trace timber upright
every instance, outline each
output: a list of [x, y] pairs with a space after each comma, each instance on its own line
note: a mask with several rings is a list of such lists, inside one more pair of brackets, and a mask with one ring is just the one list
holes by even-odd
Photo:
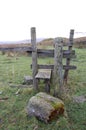
[[37, 62], [37, 53], [36, 40], [36, 31], [35, 27], [32, 27], [31, 30], [31, 36], [32, 50], [32, 71], [33, 81], [33, 85], [35, 90], [38, 90], [38, 86], [37, 81], [35, 77], [38, 71]]
[[54, 65], [53, 76], [53, 80], [54, 84], [53, 82], [54, 86], [54, 96], [57, 96], [59, 92], [59, 95], [62, 95], [63, 89], [63, 73], [62, 75], [63, 66], [62, 61], [63, 57], [63, 53], [62, 50], [63, 52], [62, 39], [60, 38], [55, 38], [54, 42], [55, 46], [54, 55]]
[[[70, 34], [69, 38], [68, 49], [70, 52], [71, 53], [72, 52], [73, 40], [74, 34], [74, 30], [70, 30]], [[68, 76], [69, 69], [65, 69], [64, 76], [64, 83], [67, 84]], [[66, 59], [66, 65], [69, 66], [70, 64], [70, 62], [71, 58], [69, 57], [67, 58]]]

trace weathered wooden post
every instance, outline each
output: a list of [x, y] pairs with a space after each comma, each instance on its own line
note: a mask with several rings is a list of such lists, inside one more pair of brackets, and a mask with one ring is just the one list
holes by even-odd
[[61, 96], [63, 89], [63, 76], [62, 71], [63, 67], [62, 62], [63, 55], [62, 48], [62, 43], [61, 45], [62, 39], [60, 38], [55, 38], [55, 42], [54, 40], [55, 45], [54, 58], [54, 73], [53, 71], [54, 77], [53, 82], [55, 90], [54, 88], [54, 96], [59, 96], [57, 95]]
[[36, 31], [35, 27], [32, 27], [31, 30], [31, 36], [32, 50], [32, 71], [33, 81], [33, 85], [35, 90], [38, 90], [38, 86], [37, 79], [35, 77], [37, 73], [38, 70], [37, 65], [37, 53], [36, 40]]
[[[71, 53], [72, 50], [73, 42], [74, 30], [70, 30], [69, 42], [68, 47], [68, 49]], [[69, 69], [65, 69], [64, 76], [64, 81], [67, 85], [68, 73]], [[69, 66], [70, 64], [70, 62], [71, 58], [67, 58], [66, 61], [66, 65]]]

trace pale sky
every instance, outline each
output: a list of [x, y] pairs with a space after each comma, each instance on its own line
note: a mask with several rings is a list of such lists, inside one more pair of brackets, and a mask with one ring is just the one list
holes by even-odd
[[[70, 28], [75, 30], [75, 37], [78, 36], [86, 35], [86, 0], [0, 0], [0, 41], [10, 41], [19, 40], [30, 39], [30, 28], [32, 27], [36, 27], [37, 37], [38, 38], [47, 38], [60, 36], [69, 37]], [[76, 33], [76, 32], [80, 32], [81, 33]]]

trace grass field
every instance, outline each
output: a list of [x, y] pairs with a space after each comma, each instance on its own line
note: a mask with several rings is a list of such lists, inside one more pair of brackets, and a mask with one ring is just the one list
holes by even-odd
[[[68, 118], [64, 117], [60, 117], [60, 118], [54, 121], [53, 121], [49, 124], [43, 124], [45, 123], [39, 121], [33, 117], [32, 118], [27, 116], [26, 108], [29, 100], [32, 96], [36, 94], [33, 89], [29, 87], [27, 88], [21, 88], [17, 87], [17, 86], [22, 84], [24, 79], [24, 75], [30, 75], [32, 74], [32, 70], [30, 68], [31, 61], [31, 57], [26, 56], [14, 57], [7, 57], [7, 55], [2, 55], [0, 52], [0, 130], [85, 130], [86, 128], [86, 102], [82, 103], [77, 103], [73, 101], [73, 97], [75, 96], [86, 95], [86, 49], [76, 49], [75, 48], [77, 57], [76, 59], [72, 59], [71, 64], [72, 64], [77, 66], [77, 70], [72, 70], [69, 72], [69, 76], [68, 83], [65, 87], [66, 89], [66, 97], [64, 101], [66, 110], [68, 115]], [[42, 63], [46, 63], [48, 64], [53, 62], [50, 58], [46, 59], [39, 59], [39, 62]], [[20, 89], [19, 95], [15, 93], [19, 90]]]

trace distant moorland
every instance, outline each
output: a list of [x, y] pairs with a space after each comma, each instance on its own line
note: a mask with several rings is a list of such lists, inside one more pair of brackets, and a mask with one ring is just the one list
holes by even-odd
[[[0, 48], [7, 47], [15, 47], [26, 46], [30, 46], [31, 44], [31, 40], [21, 40], [23, 41], [18, 41], [8, 42], [10, 41], [4, 42], [5, 41], [1, 42], [0, 43]], [[80, 48], [86, 48], [86, 37], [81, 37], [77, 38], [74, 38], [74, 46]], [[51, 45], [52, 47], [54, 38], [50, 38], [42, 39], [44, 38], [39, 38], [38, 40], [37, 38], [37, 43], [40, 45], [46, 45], [44, 46], [49, 45]], [[69, 39], [64, 37], [60, 37], [63, 39], [63, 45], [67, 45]]]

